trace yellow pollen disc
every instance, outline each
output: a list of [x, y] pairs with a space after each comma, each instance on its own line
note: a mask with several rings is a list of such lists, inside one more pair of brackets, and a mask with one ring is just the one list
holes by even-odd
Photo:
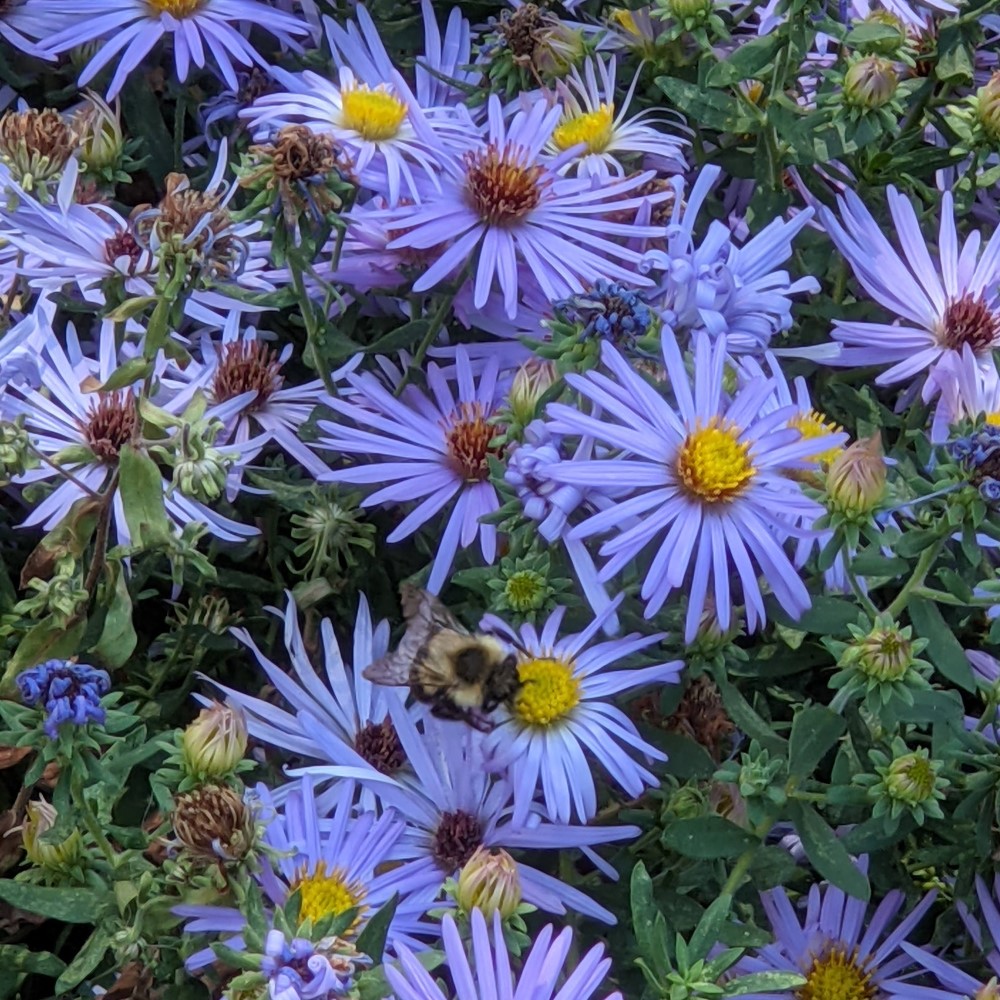
[[708, 503], [729, 501], [741, 493], [753, 478], [756, 472], [749, 458], [750, 444], [739, 442], [737, 428], [713, 422], [690, 433], [682, 444], [676, 460], [676, 470], [679, 480], [689, 491]]
[[636, 36], [640, 36], [640, 31], [633, 16], [632, 12], [626, 9], [619, 8], [613, 10], [609, 16], [609, 21], [617, 25], [626, 32]]
[[340, 869], [334, 869], [328, 872], [325, 863], [320, 862], [311, 874], [299, 876], [292, 888], [300, 891], [300, 919], [310, 919], [314, 924], [325, 917], [337, 916], [353, 908], [358, 907], [365, 894], [363, 888], [357, 885], [348, 885], [345, 873]]
[[[815, 409], [807, 413], [800, 414], [788, 422], [790, 426], [799, 431], [804, 439], [818, 438], [840, 432], [842, 428], [833, 422], [828, 420]], [[808, 456], [813, 460], [823, 465], [829, 464], [844, 450], [842, 446], [836, 446]]]
[[604, 152], [611, 143], [614, 136], [613, 120], [614, 108], [603, 102], [598, 109], [564, 120], [554, 131], [552, 135], [553, 142], [558, 149], [565, 150], [582, 143], [586, 144], [586, 151], [592, 154]]
[[988, 413], [985, 419], [986, 424], [996, 426], [1000, 426], [1000, 412]]
[[547, 727], [566, 716], [580, 702], [580, 681], [574, 676], [572, 665], [564, 661], [547, 658], [535, 658], [520, 664], [518, 670], [522, 686], [514, 702], [514, 712], [521, 721], [527, 724], [542, 727]]
[[203, 6], [204, 0], [147, 0], [150, 8], [159, 13], [168, 13], [177, 18], [184, 18], [190, 16]]
[[384, 89], [370, 89], [364, 85], [344, 90], [341, 95], [342, 105], [341, 126], [355, 131], [368, 141], [380, 141], [390, 139], [397, 135], [407, 112], [407, 105]]
[[807, 982], [796, 993], [797, 1000], [875, 1000], [876, 990], [870, 975], [858, 962], [856, 954], [849, 954], [842, 948], [834, 948], [823, 956], [815, 959], [806, 975]]

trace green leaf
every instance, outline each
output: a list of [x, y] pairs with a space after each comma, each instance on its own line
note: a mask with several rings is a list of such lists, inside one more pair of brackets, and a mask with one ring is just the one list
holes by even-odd
[[922, 598], [911, 598], [908, 604], [909, 617], [917, 636], [928, 639], [928, 645], [922, 655], [932, 663], [938, 672], [954, 684], [966, 691], [975, 691], [975, 681], [963, 648], [950, 629], [936, 604]]
[[677, 733], [656, 733], [657, 745], [669, 756], [665, 768], [669, 773], [683, 780], [710, 778], [716, 769], [715, 763], [706, 749], [690, 738]]
[[394, 916], [399, 902], [399, 895], [397, 892], [390, 900], [386, 902], [368, 922], [358, 936], [356, 944], [359, 951], [369, 956], [376, 963], [380, 962], [384, 953], [389, 927]]
[[718, 940], [722, 927], [726, 924], [732, 905], [732, 895], [727, 893], [719, 896], [712, 902], [701, 919], [690, 940], [689, 947], [692, 960], [696, 961], [706, 958], [708, 953]]
[[385, 354], [394, 353], [402, 349], [411, 349], [418, 344], [429, 329], [430, 321], [424, 317], [406, 323], [385, 334], [372, 343], [364, 347], [365, 353], [380, 353]]
[[50, 659], [67, 659], [79, 652], [78, 646], [86, 628], [86, 620], [81, 620], [67, 630], [65, 621], [50, 615], [42, 619], [25, 634], [7, 665], [3, 677], [0, 681], [0, 692], [5, 693], [11, 691], [14, 680], [21, 671]]
[[794, 777], [803, 778], [810, 776], [822, 759], [835, 744], [846, 729], [846, 723], [838, 714], [825, 707], [815, 705], [804, 708], [797, 712], [793, 721], [789, 742], [789, 774]]
[[135, 357], [126, 361], [113, 372], [108, 379], [97, 391], [104, 392], [114, 391], [132, 386], [136, 382], [144, 379], [153, 371], [153, 362], [141, 357]]
[[962, 36], [962, 26], [945, 24], [941, 29], [937, 45], [938, 59], [935, 68], [935, 74], [939, 81], [955, 84], [972, 82], [974, 74], [974, 61], [970, 47]]
[[709, 815], [702, 817], [674, 821], [665, 828], [662, 837], [663, 845], [687, 857], [701, 859], [710, 859], [734, 857], [759, 846], [759, 840], [753, 834], [722, 817]]
[[785, 756], [788, 749], [787, 741], [778, 735], [764, 719], [758, 714], [735, 686], [730, 683], [724, 671], [718, 670], [713, 672], [713, 676], [719, 688], [725, 709], [737, 727], [752, 738], [757, 739], [768, 751]]
[[820, 596], [815, 596], [812, 605], [798, 620], [788, 615], [773, 598], [767, 598], [766, 603], [768, 617], [786, 626], [821, 635], [848, 635], [847, 625], [856, 623], [858, 616], [858, 609], [856, 603], [848, 599]]
[[749, 41], [728, 54], [726, 60], [715, 65], [708, 71], [705, 81], [708, 87], [724, 87], [757, 77], [773, 61], [778, 49], [786, 43], [779, 32]]
[[119, 568], [114, 571], [117, 578], [107, 611], [101, 636], [94, 649], [95, 654], [110, 668], [114, 669], [123, 666], [135, 650], [138, 639], [133, 623], [133, 607], [124, 572]]
[[852, 27], [845, 38], [845, 45], [850, 47], [868, 51], [883, 49], [887, 46], [897, 45], [904, 39], [899, 28], [874, 21], [864, 21]]
[[121, 449], [119, 459], [120, 478], [119, 488], [125, 517], [133, 543], [147, 547], [153, 547], [168, 542], [172, 534], [164, 503], [164, 482], [159, 469], [149, 456], [126, 443]]
[[807, 856], [813, 866], [820, 875], [850, 895], [866, 901], [870, 898], [870, 887], [866, 876], [858, 869], [847, 850], [827, 823], [811, 806], [793, 799], [789, 804], [789, 811]]
[[755, 129], [758, 123], [754, 119], [743, 113], [735, 98], [728, 94], [714, 90], [705, 90], [694, 84], [671, 77], [657, 77], [656, 83], [678, 111], [701, 126], [737, 133], [746, 133]]
[[851, 570], [859, 576], [883, 577], [895, 579], [902, 576], [908, 571], [910, 563], [904, 559], [886, 556], [876, 549], [869, 548], [855, 557], [851, 562]]
[[104, 927], [97, 927], [55, 983], [56, 995], [61, 996], [81, 983], [96, 969], [107, 952], [111, 939], [110, 933]]
[[92, 924], [106, 903], [110, 901], [110, 896], [89, 889], [66, 887], [52, 887], [33, 885], [5, 879], [0, 881], [0, 899], [20, 909], [46, 917], [69, 923]]
[[157, 301], [156, 296], [139, 296], [127, 299], [106, 315], [106, 319], [116, 323], [124, 322], [142, 312]]
[[659, 912], [653, 900], [653, 887], [651, 879], [643, 862], [639, 861], [633, 868], [630, 883], [630, 903], [632, 923], [637, 951], [655, 970], [661, 965], [652, 932], [655, 919]]
[[22, 945], [12, 945], [2, 944], [0, 948], [0, 967], [6, 972], [21, 971], [52, 977], [58, 976], [66, 967], [66, 962], [49, 952], [35, 952]]
[[143, 137], [145, 150], [148, 155], [147, 168], [159, 189], [167, 173], [175, 169], [173, 139], [165, 124], [163, 117], [163, 107], [157, 93], [141, 75], [133, 75], [121, 93], [123, 115], [129, 134]]

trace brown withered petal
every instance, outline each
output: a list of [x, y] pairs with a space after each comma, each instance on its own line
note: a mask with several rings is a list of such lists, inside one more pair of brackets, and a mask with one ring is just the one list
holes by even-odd
[[686, 734], [708, 750], [713, 757], [718, 761], [724, 743], [735, 730], [735, 726], [725, 710], [718, 688], [710, 678], [703, 675], [693, 682], [685, 692], [677, 708], [667, 721], [667, 729]]

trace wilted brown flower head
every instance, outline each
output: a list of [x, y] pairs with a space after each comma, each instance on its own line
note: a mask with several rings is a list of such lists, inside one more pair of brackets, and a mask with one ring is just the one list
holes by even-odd
[[52, 109], [29, 109], [24, 111], [9, 111], [0, 116], [0, 162], [7, 166], [19, 184], [27, 191], [34, 191], [48, 182], [57, 180], [71, 157], [80, 146], [82, 136], [77, 123], [65, 119], [59, 112]]
[[721, 752], [726, 741], [735, 731], [735, 726], [725, 710], [718, 688], [710, 678], [703, 675], [693, 682], [685, 692], [678, 707], [668, 721], [668, 728], [687, 735], [706, 748], [716, 761], [721, 759]]
[[246, 856], [252, 846], [254, 837], [254, 820], [252, 812], [232, 788], [222, 785], [207, 785], [176, 797], [172, 819], [175, 836], [182, 847], [192, 856], [201, 860], [218, 862], [238, 860]]

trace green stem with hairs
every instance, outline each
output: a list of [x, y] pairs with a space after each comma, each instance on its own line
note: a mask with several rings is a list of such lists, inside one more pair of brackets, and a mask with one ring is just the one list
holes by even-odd
[[916, 588], [922, 586], [927, 575], [933, 565], [946, 541], [947, 535], [943, 533], [933, 544], [922, 552], [912, 574], [896, 597], [886, 609], [886, 613], [895, 619], [907, 605], [909, 599]]

